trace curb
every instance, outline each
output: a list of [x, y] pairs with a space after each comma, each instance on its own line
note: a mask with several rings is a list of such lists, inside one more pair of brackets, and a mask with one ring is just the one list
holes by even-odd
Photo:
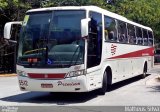
[[17, 74], [0, 74], [0, 77], [10, 77], [17, 76]]
[[160, 68], [160, 64], [155, 64], [153, 68], [153, 69], [156, 68]]
[[152, 86], [160, 86], [160, 76], [158, 75], [154, 77], [145, 81], [145, 85]]
[[157, 65], [160, 65], [160, 63], [154, 63], [155, 67]]
[[159, 75], [156, 79], [157, 82], [160, 82], [160, 77]]

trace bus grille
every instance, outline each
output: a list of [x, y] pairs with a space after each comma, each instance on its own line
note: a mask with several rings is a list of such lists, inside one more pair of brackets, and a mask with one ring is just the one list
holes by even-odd
[[51, 74], [42, 74], [32, 73], [28, 73], [28, 77], [30, 78], [37, 79], [64, 79], [65, 78], [65, 74], [67, 73], [63, 73]]

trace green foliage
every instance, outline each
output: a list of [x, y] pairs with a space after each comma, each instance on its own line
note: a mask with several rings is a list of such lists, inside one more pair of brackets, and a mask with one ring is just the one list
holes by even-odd
[[105, 3], [104, 0], [48, 0], [50, 1], [46, 0], [48, 1], [44, 0], [43, 3], [45, 3], [41, 6], [44, 7], [59, 6], [78, 6], [91, 5], [95, 5], [101, 7], [103, 7]]
[[128, 18], [129, 19], [144, 25], [147, 26], [151, 27], [153, 29], [156, 39], [158, 40], [160, 39], [159, 35], [160, 35], [159, 27], [160, 29], [160, 18], [159, 20], [160, 14], [160, 0], [153, 0], [155, 1], [151, 0], [122, 0], [120, 3], [120, 1], [116, 3], [112, 11], [113, 11]]
[[0, 9], [2, 9], [5, 15], [12, 20], [23, 20], [24, 15], [27, 10], [33, 8], [46, 7], [65, 6], [78, 6], [91, 5], [95, 5], [106, 9], [113, 12], [117, 13], [126, 17], [129, 19], [144, 25], [147, 26], [151, 27], [154, 31], [155, 36], [157, 40], [160, 40], [160, 30], [159, 32], [160, 26], [160, 4], [160, 0], [111, 0], [114, 1], [110, 4], [108, 4], [107, 5], [106, 0], [0, 0]]
[[4, 8], [8, 6], [8, 2], [7, 4], [6, 0], [0, 0], [0, 8]]
[[3, 16], [4, 14], [7, 18], [8, 16], [8, 19], [13, 21], [17, 20], [21, 20], [23, 17], [25, 13], [25, 11], [29, 9], [30, 8], [32, 7], [27, 3], [23, 2], [20, 0], [0, 0], [0, 6], [2, 9], [4, 13]]

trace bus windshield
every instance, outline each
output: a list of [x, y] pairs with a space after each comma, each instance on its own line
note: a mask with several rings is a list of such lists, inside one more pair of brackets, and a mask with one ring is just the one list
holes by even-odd
[[77, 65], [85, 63], [84, 62], [84, 41], [81, 37], [81, 29], [80, 25], [81, 23], [81, 19], [85, 19], [85, 11], [83, 10], [55, 10], [57, 11], [53, 11], [47, 12], [49, 11], [39, 12], [33, 12], [27, 13], [24, 20], [19, 42], [18, 59], [18, 64], [28, 67], [52, 67], [50, 68], [59, 67], [69, 67], [73, 65]]

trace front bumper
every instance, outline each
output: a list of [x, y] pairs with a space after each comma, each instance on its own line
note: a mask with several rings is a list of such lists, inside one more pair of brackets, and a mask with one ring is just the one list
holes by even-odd
[[86, 77], [85, 75], [81, 75], [81, 76], [74, 77], [62, 79], [60, 80], [56, 80], [52, 79], [54, 80], [49, 79], [51, 80], [39, 79], [33, 79], [26, 77], [18, 76], [19, 84], [20, 89], [23, 91], [38, 91], [55, 92], [86, 92], [88, 91]]

